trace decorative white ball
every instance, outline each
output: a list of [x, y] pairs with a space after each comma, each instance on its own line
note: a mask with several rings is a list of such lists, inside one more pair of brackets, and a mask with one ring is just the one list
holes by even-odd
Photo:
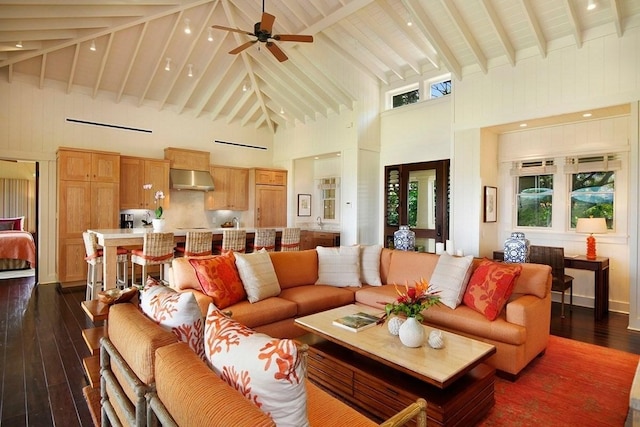
[[428, 342], [431, 347], [435, 349], [439, 349], [444, 347], [444, 341], [442, 333], [442, 331], [438, 330], [432, 330], [429, 335]]
[[404, 320], [398, 317], [394, 317], [388, 320], [388, 329], [391, 334], [398, 337], [400, 326], [403, 324]]

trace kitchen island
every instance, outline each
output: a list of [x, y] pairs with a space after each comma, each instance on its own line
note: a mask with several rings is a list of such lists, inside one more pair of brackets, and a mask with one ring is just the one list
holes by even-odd
[[[130, 229], [93, 229], [87, 230], [96, 234], [98, 240], [98, 244], [103, 247], [103, 289], [106, 290], [116, 287], [117, 249], [118, 246], [133, 246], [142, 247], [145, 233], [154, 232], [153, 228], [132, 228]], [[195, 229], [181, 228], [179, 229], [167, 229], [162, 232], [170, 232], [174, 233], [175, 243], [184, 242], [188, 231], [213, 231], [212, 244], [222, 241], [222, 236], [225, 228], [217, 228], [209, 229], [199, 228]], [[247, 247], [253, 241], [256, 229], [254, 228], [241, 228], [246, 231], [247, 237]], [[276, 228], [276, 246], [278, 248], [283, 228]]]

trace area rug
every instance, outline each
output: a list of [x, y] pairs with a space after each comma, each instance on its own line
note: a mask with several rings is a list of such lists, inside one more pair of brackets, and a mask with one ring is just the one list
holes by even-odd
[[479, 425], [484, 426], [623, 426], [627, 415], [631, 385], [640, 356], [620, 351], [553, 336], [551, 336], [545, 355], [534, 360], [523, 372], [516, 382], [500, 379], [495, 380], [495, 404], [487, 416]]

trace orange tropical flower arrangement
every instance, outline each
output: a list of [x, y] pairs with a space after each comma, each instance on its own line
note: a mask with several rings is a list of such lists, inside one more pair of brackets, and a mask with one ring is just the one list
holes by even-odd
[[421, 278], [421, 280], [416, 282], [415, 287], [409, 287], [407, 283], [403, 292], [395, 283], [394, 286], [398, 295], [397, 299], [392, 303], [385, 304], [385, 314], [382, 319], [382, 321], [392, 314], [396, 315], [402, 313], [408, 317], [413, 317], [419, 321], [423, 321], [422, 311], [431, 307], [439, 303], [440, 301], [439, 291], [434, 292], [430, 291], [430, 285], [425, 279]]

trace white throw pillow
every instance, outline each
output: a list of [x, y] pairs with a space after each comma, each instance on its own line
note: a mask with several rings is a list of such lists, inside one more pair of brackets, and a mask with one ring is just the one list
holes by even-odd
[[382, 245], [376, 245], [368, 246], [360, 245], [360, 260], [361, 268], [360, 279], [362, 283], [374, 286], [381, 286], [382, 284], [380, 277], [380, 256], [382, 249]]
[[255, 332], [234, 320], [225, 316], [211, 304], [206, 318], [205, 335], [206, 358], [215, 373], [237, 391], [271, 417], [279, 427], [305, 427], [309, 425], [307, 413], [306, 372], [302, 354], [298, 352], [295, 341], [290, 339], [276, 339], [264, 334]]
[[318, 279], [315, 284], [322, 285], [329, 285], [339, 287], [346, 287], [350, 286], [357, 287], [361, 287], [360, 276], [360, 250], [359, 246], [324, 247], [319, 246], [316, 249], [318, 256]]
[[242, 281], [249, 302], [253, 303], [270, 297], [279, 295], [281, 290], [271, 259], [267, 251], [264, 248], [259, 251], [249, 254], [234, 253], [237, 270]]
[[140, 307], [145, 315], [156, 322], [163, 328], [172, 332], [182, 341], [187, 343], [198, 356], [205, 360], [204, 345], [204, 319], [195, 297], [191, 292], [179, 293], [150, 277], [148, 277], [144, 290], [140, 294]]
[[457, 257], [451, 256], [445, 252], [439, 258], [430, 280], [431, 289], [434, 291], [439, 291], [439, 295], [443, 304], [453, 309], [461, 304], [471, 273], [471, 268], [473, 260], [473, 256]]

